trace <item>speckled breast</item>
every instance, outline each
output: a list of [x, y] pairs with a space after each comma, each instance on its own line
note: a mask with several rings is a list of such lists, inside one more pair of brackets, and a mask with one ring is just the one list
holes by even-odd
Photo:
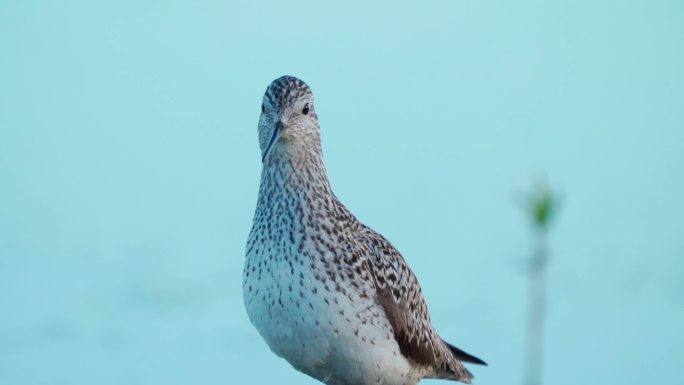
[[245, 305], [249, 318], [274, 353], [286, 359], [294, 366], [303, 371], [308, 372], [313, 368], [320, 364], [321, 358], [329, 350], [326, 326], [328, 326], [329, 309], [325, 304], [325, 299], [317, 295], [324, 289], [315, 278], [311, 263], [293, 249], [294, 245], [278, 239], [272, 239], [266, 242], [255, 242], [248, 252], [243, 276], [244, 280], [243, 289]]

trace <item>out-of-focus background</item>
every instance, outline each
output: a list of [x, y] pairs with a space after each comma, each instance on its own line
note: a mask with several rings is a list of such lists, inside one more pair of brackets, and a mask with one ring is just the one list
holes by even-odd
[[109, 1], [5, 1], [0, 2], [0, 384], [316, 384], [273, 355], [249, 322], [243, 308], [241, 286], [244, 249], [256, 201], [260, 170], [256, 129], [262, 94], [270, 81], [286, 73], [303, 78], [314, 89], [328, 171], [336, 194], [359, 218], [388, 237], [404, 255], [420, 279], [437, 329], [446, 339], [489, 362], [489, 367], [472, 367], [478, 385], [521, 383], [528, 280], [526, 265], [532, 249], [531, 230], [519, 198], [539, 180], [547, 180], [562, 196], [562, 206], [550, 232], [549, 298], [545, 347], [544, 383], [559, 385], [583, 383], [609, 384], [678, 383], [684, 352], [684, 5], [678, 1], [463, 1], [391, 2]]

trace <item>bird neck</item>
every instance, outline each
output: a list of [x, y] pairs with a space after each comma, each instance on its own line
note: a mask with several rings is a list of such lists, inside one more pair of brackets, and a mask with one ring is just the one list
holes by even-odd
[[335, 198], [327, 176], [319, 141], [306, 142], [305, 141], [286, 140], [273, 148], [273, 153], [268, 156], [263, 165], [259, 195], [258, 206], [267, 207], [275, 204], [288, 206], [286, 211], [299, 210], [312, 214], [333, 206]]
[[311, 234], [316, 234], [324, 239], [330, 240], [332, 235], [355, 230], [358, 224], [354, 216], [350, 214], [333, 193], [328, 179], [320, 149], [313, 151], [308, 146], [307, 151], [287, 146], [290, 142], [285, 145], [278, 146], [263, 165], [258, 199], [253, 228], [254, 239], [268, 240], [276, 245], [292, 244], [300, 248]]

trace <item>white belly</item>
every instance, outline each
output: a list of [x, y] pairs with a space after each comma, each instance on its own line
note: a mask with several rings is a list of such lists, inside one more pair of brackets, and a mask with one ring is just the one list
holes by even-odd
[[[363, 298], [358, 291], [350, 289], [343, 294], [336, 289], [336, 284], [329, 279], [316, 279], [317, 274], [311, 269], [310, 260], [305, 262], [283, 259], [278, 260], [258, 255], [248, 256], [244, 276], [244, 300], [249, 318], [275, 354], [285, 359], [297, 369], [329, 385], [411, 385], [416, 383], [419, 375], [401, 354], [390, 327], [381, 309], [370, 296]], [[339, 286], [345, 286], [341, 280]]]

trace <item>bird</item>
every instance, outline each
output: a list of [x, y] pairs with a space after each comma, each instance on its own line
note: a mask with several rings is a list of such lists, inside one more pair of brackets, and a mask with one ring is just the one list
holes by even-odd
[[256, 209], [247, 242], [243, 281], [243, 300], [249, 319], [274, 353], [287, 361], [296, 369], [328, 385], [414, 385], [425, 377], [470, 383], [473, 376], [462, 362], [485, 365], [484, 361], [467, 353], [442, 339], [432, 326], [426, 303], [416, 276], [398, 251], [385, 237], [359, 221], [340, 201], [332, 191], [323, 160], [319, 123], [312, 92], [306, 82], [286, 74], [270, 83], [263, 97], [258, 127], [262, 166]]

